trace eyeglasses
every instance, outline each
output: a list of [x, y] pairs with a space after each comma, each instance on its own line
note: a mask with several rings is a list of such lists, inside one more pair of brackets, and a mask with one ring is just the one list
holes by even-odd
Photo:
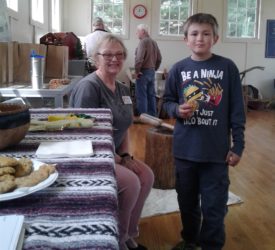
[[125, 59], [125, 54], [123, 53], [112, 54], [110, 53], [97, 53], [97, 55], [99, 55], [103, 56], [103, 57], [106, 61], [110, 61], [114, 58], [112, 57], [116, 57], [117, 60], [121, 60]]

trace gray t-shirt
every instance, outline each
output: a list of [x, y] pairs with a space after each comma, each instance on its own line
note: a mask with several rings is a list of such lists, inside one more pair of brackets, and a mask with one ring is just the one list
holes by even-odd
[[130, 97], [130, 92], [128, 87], [120, 82], [116, 80], [116, 88], [114, 93], [105, 85], [95, 72], [94, 72], [81, 80], [74, 88], [72, 92], [70, 97], [70, 101], [69, 106], [75, 108], [107, 108], [111, 109], [113, 116], [114, 140], [116, 150], [120, 146], [124, 138], [126, 132], [129, 127], [132, 123], [133, 114], [133, 110], [132, 103]]

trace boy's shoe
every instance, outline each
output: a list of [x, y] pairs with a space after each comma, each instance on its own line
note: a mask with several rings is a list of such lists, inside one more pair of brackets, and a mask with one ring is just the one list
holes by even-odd
[[127, 246], [129, 250], [147, 250], [147, 247], [146, 247], [142, 245], [137, 243], [133, 238], [129, 238], [126, 243]]
[[140, 244], [138, 244], [138, 246], [134, 248], [128, 247], [129, 250], [146, 250], [148, 249], [144, 246]]
[[173, 250], [196, 250], [196, 244], [191, 243], [187, 243], [183, 241], [179, 242], [176, 246], [171, 249]]

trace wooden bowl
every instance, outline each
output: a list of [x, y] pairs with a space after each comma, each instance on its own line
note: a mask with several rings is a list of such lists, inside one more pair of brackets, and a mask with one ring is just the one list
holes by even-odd
[[28, 105], [20, 104], [16, 104], [0, 103], [0, 150], [18, 144], [25, 136], [28, 131], [30, 124], [30, 114]]

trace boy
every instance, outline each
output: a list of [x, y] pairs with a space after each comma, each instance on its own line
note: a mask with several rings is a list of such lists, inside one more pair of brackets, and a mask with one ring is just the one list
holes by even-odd
[[[218, 39], [218, 25], [215, 17], [209, 14], [199, 13], [188, 18], [184, 26], [184, 39], [191, 52], [191, 56], [176, 63], [169, 72], [164, 95], [164, 108], [169, 115], [176, 118], [176, 123], [174, 131], [173, 150], [176, 169], [176, 188], [183, 226], [182, 235], [183, 241], [173, 249], [186, 249], [191, 250], [196, 248], [196, 244], [200, 244], [203, 250], [221, 250], [225, 242], [224, 218], [227, 212], [227, 206], [229, 183], [228, 165], [236, 166], [240, 160], [244, 147], [245, 116], [241, 82], [238, 69], [231, 60], [211, 53], [211, 49]], [[231, 133], [233, 143], [231, 144]]]

